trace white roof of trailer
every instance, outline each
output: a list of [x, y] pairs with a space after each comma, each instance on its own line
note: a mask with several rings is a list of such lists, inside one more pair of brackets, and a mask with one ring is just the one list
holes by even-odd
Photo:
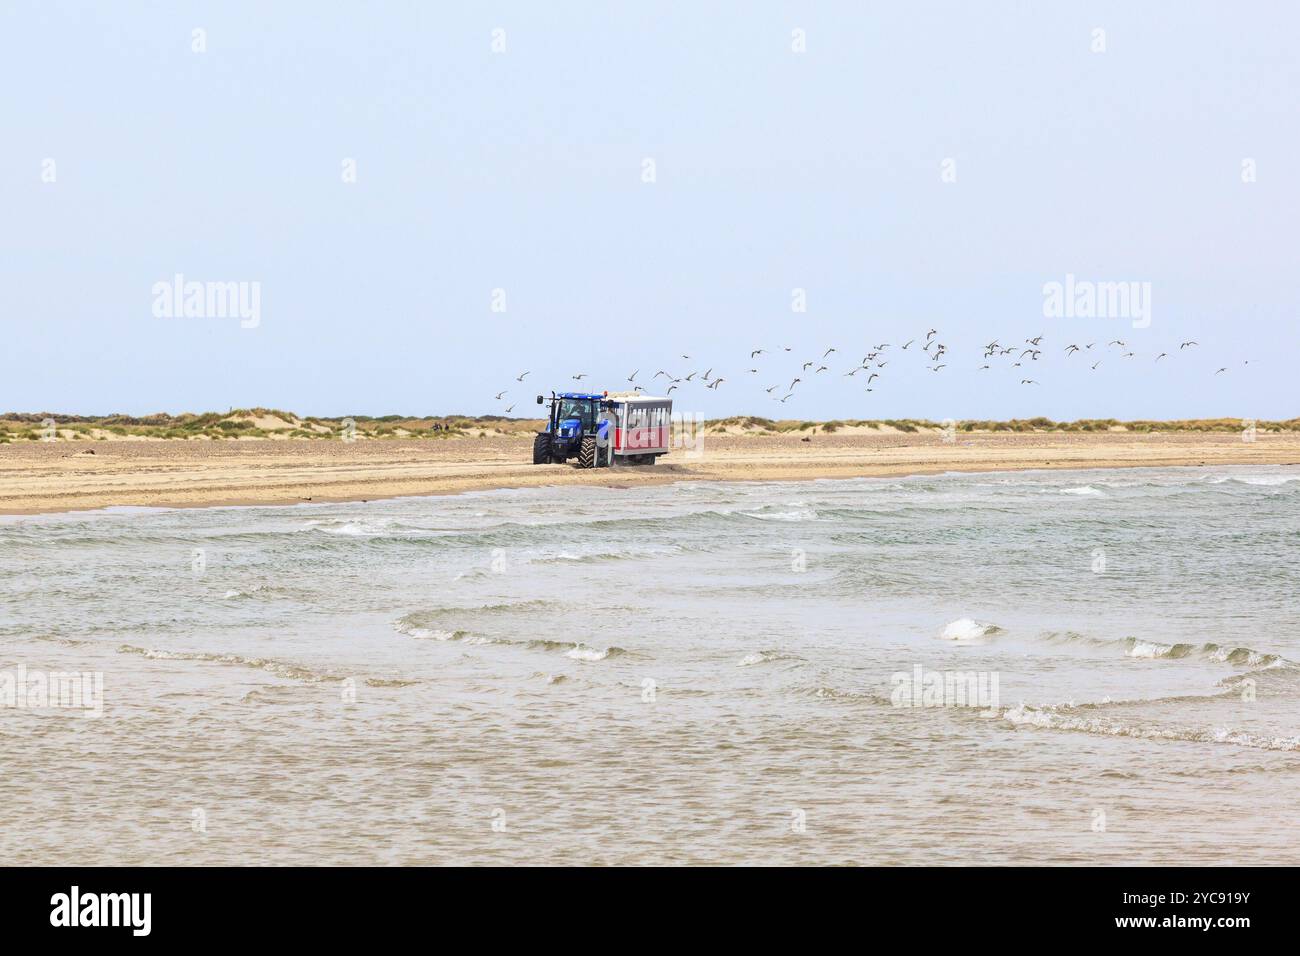
[[673, 401], [670, 397], [664, 397], [645, 395], [641, 393], [625, 391], [623, 392], [609, 392], [607, 399], [625, 402], [647, 402], [660, 403]]

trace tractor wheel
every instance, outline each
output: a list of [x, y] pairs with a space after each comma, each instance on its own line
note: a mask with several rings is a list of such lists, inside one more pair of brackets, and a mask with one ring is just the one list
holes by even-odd
[[581, 441], [579, 452], [577, 458], [577, 464], [579, 468], [588, 469], [596, 467], [598, 450], [596, 440], [594, 436], [590, 437], [584, 437]]
[[551, 459], [551, 436], [546, 433], [540, 433], [535, 436], [533, 450], [533, 464], [543, 464], [548, 463]]

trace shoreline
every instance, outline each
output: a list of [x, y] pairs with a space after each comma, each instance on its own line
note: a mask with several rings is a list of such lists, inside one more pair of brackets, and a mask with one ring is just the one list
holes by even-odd
[[349, 443], [268, 441], [219, 443], [120, 442], [88, 448], [72, 442], [0, 448], [0, 515], [16, 516], [100, 511], [115, 507], [172, 508], [272, 506], [353, 502], [535, 487], [588, 486], [625, 488], [688, 481], [791, 481], [1012, 471], [1300, 464], [1300, 434], [1262, 435], [1248, 443], [1236, 435], [1171, 433], [1111, 434], [1020, 433], [961, 435], [953, 443], [928, 435], [819, 435], [805, 443], [797, 436], [707, 435], [703, 454], [695, 459], [676, 449], [658, 465], [581, 471], [570, 465], [533, 466], [527, 459], [530, 450], [520, 438], [460, 439], [438, 442], [397, 440]]

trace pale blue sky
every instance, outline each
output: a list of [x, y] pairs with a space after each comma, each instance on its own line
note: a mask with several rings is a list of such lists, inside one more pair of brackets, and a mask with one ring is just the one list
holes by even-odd
[[[592, 385], [616, 388], [630, 371], [713, 369], [727, 380], [716, 392], [685, 385], [673, 394], [682, 410], [792, 417], [1289, 417], [1300, 414], [1293, 365], [1300, 337], [1297, 157], [1300, 153], [1300, 14], [1291, 3], [677, 3], [673, 4], [181, 3], [64, 4], [44, 0], [0, 5], [0, 250], [4, 287], [0, 411], [168, 412], [260, 405], [317, 414], [494, 412], [585, 371]], [[1042, 285], [1065, 277], [1152, 283], [1151, 327], [1134, 330], [1126, 319], [1044, 319]], [[151, 286], [180, 272], [190, 279], [260, 281], [262, 321], [154, 318]], [[913, 349], [893, 356], [870, 392], [843, 374], [879, 342], [903, 343], [933, 326], [947, 345], [946, 368], [931, 373]], [[1043, 334], [1040, 363], [982, 371], [978, 343]], [[830, 372], [806, 379], [783, 407], [764, 392], [834, 345]], [[1064, 346], [1123, 337], [1136, 357], [1112, 349], [1095, 372]], [[793, 288], [807, 289], [808, 313], [790, 312]], [[762, 358], [751, 376], [750, 349], [795, 350]], [[191, 52], [192, 29], [206, 29], [207, 53]], [[505, 288], [507, 313], [490, 311], [492, 289]], [[356, 158], [358, 182], [342, 183], [342, 161]], [[657, 183], [642, 183], [643, 158], [656, 160]], [[791, 52], [793, 29], [806, 30], [807, 53]], [[1242, 183], [1244, 158], [1255, 160], [1258, 182]], [[944, 159], [955, 159], [956, 183], [940, 181]], [[493, 29], [505, 30], [506, 53], [491, 52]], [[56, 182], [41, 182], [43, 160], [55, 160]], [[1105, 29], [1106, 52], [1091, 52], [1096, 27]]]

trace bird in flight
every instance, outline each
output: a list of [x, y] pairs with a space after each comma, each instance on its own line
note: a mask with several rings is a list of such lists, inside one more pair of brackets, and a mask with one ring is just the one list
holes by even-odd
[[825, 351], [823, 355], [823, 359], [836, 350], [833, 346]]
[[751, 359], [755, 357], [760, 354], [765, 354], [765, 350], [761, 349], [758, 349], [751, 351]]
[[1199, 343], [1195, 341], [1190, 340], [1181, 343], [1179, 347], [1180, 350], [1184, 349], [1188, 347], [1193, 347], [1198, 346]]
[[632, 383], [639, 372], [639, 369], [632, 373], [627, 379], [628, 383]]
[[508, 414], [513, 411], [514, 405], [515, 404], [512, 404], [512, 405], [506, 408], [504, 413]]
[[504, 390], [496, 394], [495, 400], [499, 401], [506, 394], [508, 390]]
[[531, 372], [527, 371], [518, 376], [515, 381], [522, 382], [525, 377]]
[[587, 373], [580, 373], [576, 375], [570, 377], [576, 381], [580, 381], [586, 377]]
[[1167, 353], [1160, 353], [1155, 360], [1157, 362], [1161, 359], [1165, 357], [1167, 357]]
[[1021, 382], [1022, 385], [1027, 384], [1040, 384], [1034, 380], [1022, 379]]

